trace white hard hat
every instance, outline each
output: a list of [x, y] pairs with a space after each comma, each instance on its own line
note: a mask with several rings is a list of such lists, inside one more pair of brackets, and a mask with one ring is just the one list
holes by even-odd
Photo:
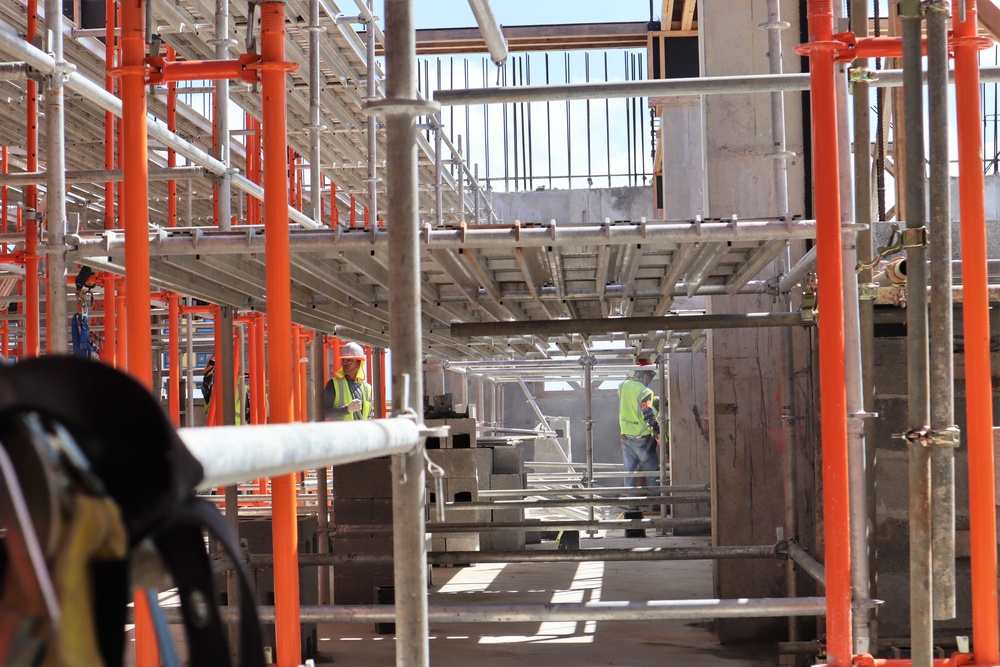
[[341, 348], [340, 359], [354, 359], [365, 360], [366, 356], [361, 346], [354, 342], [348, 342]]

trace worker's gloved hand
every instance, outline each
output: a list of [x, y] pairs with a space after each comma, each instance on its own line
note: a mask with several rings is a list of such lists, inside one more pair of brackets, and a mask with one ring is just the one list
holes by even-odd
[[360, 412], [362, 407], [362, 403], [361, 399], [354, 399], [346, 406], [348, 413]]

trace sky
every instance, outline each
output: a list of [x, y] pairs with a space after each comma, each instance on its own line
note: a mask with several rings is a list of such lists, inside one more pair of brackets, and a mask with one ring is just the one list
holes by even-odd
[[[623, 0], [615, 3], [604, 0], [582, 0], [578, 1], [554, 0], [543, 2], [536, 0], [492, 0], [491, 5], [499, 23], [503, 25], [525, 25], [631, 21], [649, 21], [649, 0]], [[467, 0], [414, 0], [416, 28], [473, 27], [477, 25]], [[383, 0], [375, 0], [375, 14], [384, 18]], [[654, 5], [658, 14], [661, 1], [655, 0]]]

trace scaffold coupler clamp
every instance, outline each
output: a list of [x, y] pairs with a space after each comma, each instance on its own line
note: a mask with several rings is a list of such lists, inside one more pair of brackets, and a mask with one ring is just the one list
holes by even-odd
[[937, 430], [929, 430], [927, 433], [931, 445], [939, 447], [947, 447], [958, 448], [961, 443], [961, 430], [956, 424], [943, 429]]
[[893, 435], [894, 438], [905, 440], [910, 445], [919, 445], [924, 447], [928, 447], [932, 444], [931, 430], [927, 427], [923, 427], [918, 429], [912, 428], [903, 433]]
[[800, 310], [801, 324], [803, 327], [814, 326], [817, 322], [817, 298], [815, 293], [811, 292], [807, 292], [803, 294]]

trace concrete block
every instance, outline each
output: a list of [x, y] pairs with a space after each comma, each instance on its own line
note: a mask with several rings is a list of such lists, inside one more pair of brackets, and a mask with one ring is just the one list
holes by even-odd
[[500, 510], [492, 510], [492, 521], [497, 523], [516, 522], [522, 522], [524, 519], [524, 509], [504, 509]]
[[489, 448], [474, 448], [473, 452], [480, 488], [490, 488], [488, 485], [489, 476], [494, 473], [494, 466], [493, 449]]
[[369, 498], [340, 498], [334, 497], [332, 505], [333, 509], [332, 521], [338, 524], [365, 525], [369, 525], [373, 523], [373, 499]]
[[493, 456], [493, 474], [519, 474], [523, 472], [523, 451], [515, 446], [496, 446], [492, 448]]
[[[448, 447], [447, 438], [432, 437], [428, 437], [426, 443], [426, 449], [433, 450], [443, 449]], [[430, 427], [447, 426], [447, 419], [425, 419], [425, 424]]]
[[391, 535], [385, 534], [377, 537], [334, 537], [331, 541], [331, 552], [336, 554], [351, 553], [387, 553], [391, 554], [393, 551], [393, 541]]
[[452, 418], [447, 420], [450, 431], [449, 439], [451, 442], [451, 447], [455, 449], [463, 449], [476, 447], [476, 420], [471, 418]]
[[336, 498], [392, 498], [391, 462], [389, 457], [375, 459], [332, 467], [332, 495]]
[[493, 474], [489, 476], [489, 489], [494, 490], [500, 490], [521, 489], [525, 488], [523, 485], [525, 478], [523, 474]]
[[377, 525], [388, 525], [392, 524], [393, 520], [392, 499], [376, 498], [371, 500], [372, 506], [372, 522]]
[[450, 534], [445, 539], [447, 551], [480, 551], [480, 536], [477, 532], [473, 534]]
[[[489, 534], [492, 538], [490, 548], [496, 551], [510, 551], [523, 550], [525, 547], [525, 532], [516, 531], [496, 531]], [[484, 548], [481, 550], [488, 550]]]
[[432, 537], [430, 540], [429, 551], [445, 551], [447, 548], [446, 539], [443, 535], [439, 537]]
[[478, 469], [474, 451], [470, 450], [462, 450], [442, 449], [428, 451], [428, 455], [432, 461], [443, 468], [447, 478], [461, 477], [466, 478], [476, 478], [478, 474]]

